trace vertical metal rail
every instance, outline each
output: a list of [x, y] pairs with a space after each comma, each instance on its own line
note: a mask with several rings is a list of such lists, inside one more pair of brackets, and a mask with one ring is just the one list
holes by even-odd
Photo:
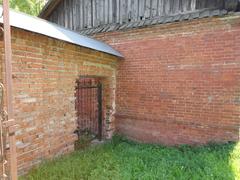
[[[13, 121], [13, 107], [12, 84], [12, 58], [11, 39], [10, 25], [9, 18], [9, 1], [7, 0], [3, 0], [3, 18], [4, 38], [4, 42], [5, 62], [5, 71], [6, 91], [7, 108], [8, 116], [8, 120], [9, 122]], [[10, 157], [10, 176], [12, 180], [16, 180], [17, 178], [17, 164], [16, 155], [15, 132], [13, 127], [9, 127], [8, 129], [9, 133]]]
[[100, 82], [98, 85], [98, 94], [97, 92], [98, 96], [98, 137], [101, 142], [102, 138], [102, 85]]
[[[92, 101], [91, 100], [92, 98], [91, 93], [91, 89], [89, 89], [88, 94], [88, 100], [89, 98], [88, 102], [88, 106], [89, 120], [89, 124], [88, 125], [90, 133], [92, 131], [91, 120], [92, 122], [91, 113], [91, 109], [92, 111], [91, 105]], [[91, 80], [90, 78], [89, 85], [90, 87], [91, 85]]]
[[[86, 89], [86, 111], [87, 115], [86, 119], [87, 121], [86, 126], [89, 132], [91, 131], [90, 122], [91, 121], [90, 116], [91, 115], [90, 112], [90, 102], [91, 104], [90, 99], [90, 89]], [[86, 86], [90, 86], [90, 81], [88, 78], [86, 85]]]

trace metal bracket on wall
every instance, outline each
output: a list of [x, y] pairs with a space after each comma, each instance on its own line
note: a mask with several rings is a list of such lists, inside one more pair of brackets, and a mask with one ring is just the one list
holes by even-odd
[[4, 109], [4, 86], [1, 82], [0, 84], [0, 161], [2, 168], [2, 173], [0, 177], [1, 179], [5, 179], [9, 176], [7, 176], [6, 168], [7, 170], [7, 166], [6, 149], [6, 140], [7, 134], [5, 126], [4, 128], [4, 123], [7, 119], [7, 114], [5, 110]]

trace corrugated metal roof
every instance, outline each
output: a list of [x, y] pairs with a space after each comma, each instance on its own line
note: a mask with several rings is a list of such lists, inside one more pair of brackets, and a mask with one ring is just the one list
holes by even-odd
[[[47, 36], [53, 38], [71, 43], [77, 45], [103, 52], [116, 56], [121, 57], [123, 57], [122, 54], [117, 51], [110, 46], [104, 43], [90, 38], [79, 34], [70, 30], [66, 29], [55, 24], [49, 22], [45, 20], [35, 17], [22, 13], [11, 10], [10, 11], [10, 22], [11, 26], [15, 27], [29, 31]], [[4, 19], [0, 18], [0, 23], [2, 23]], [[2, 6], [0, 6], [0, 12], [2, 12]]]

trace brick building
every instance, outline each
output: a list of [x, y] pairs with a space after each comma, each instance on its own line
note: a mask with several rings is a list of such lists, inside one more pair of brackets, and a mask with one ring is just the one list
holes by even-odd
[[240, 135], [240, 106], [239, 92], [240, 74], [239, 70], [240, 66], [240, 15], [230, 15], [232, 16], [217, 17], [165, 24], [151, 26], [139, 29], [135, 29], [113, 32], [105, 32], [93, 35], [94, 38], [100, 39], [110, 44], [118, 50], [124, 55], [125, 60], [120, 62], [117, 77], [117, 94], [116, 103], [117, 107], [116, 120], [116, 127], [119, 133], [123, 134], [132, 139], [139, 141], [150, 143], [158, 143], [170, 145], [183, 144], [202, 144], [212, 142], [216, 142], [239, 141]]
[[[108, 124], [103, 124], [104, 132], [111, 133], [111, 128], [112, 114], [115, 110], [115, 100], [116, 70], [121, 54], [109, 46], [101, 42], [85, 37], [73, 32], [55, 25], [46, 21], [23, 14], [11, 11], [10, 15], [12, 28], [13, 76], [14, 117], [17, 124], [16, 139], [18, 167], [20, 174], [25, 172], [34, 165], [40, 163], [42, 160], [73, 151], [75, 142], [78, 137], [73, 133], [77, 128], [77, 120], [75, 104], [77, 80], [84, 78], [98, 79], [103, 87], [103, 118], [109, 120]], [[1, 42], [1, 57], [3, 57], [3, 40]], [[3, 73], [5, 68], [1, 68], [1, 81]], [[112, 107], [107, 109], [104, 107]]]
[[[18, 167], [20, 172], [24, 172], [44, 159], [72, 151], [74, 142], [77, 138], [74, 132], [78, 126], [76, 122], [82, 118], [81, 108], [76, 107], [78, 95], [89, 96], [86, 92], [76, 94], [76, 86], [84, 79], [91, 84], [99, 81], [103, 86], [102, 110], [102, 125], [104, 138], [111, 137], [112, 133], [116, 132], [138, 141], [150, 143], [158, 143], [170, 145], [187, 144], [202, 144], [213, 142], [239, 141], [240, 135], [240, 25], [239, 0], [218, 1], [180, 0], [162, 1], [164, 0], [122, 1], [116, 0], [102, 1], [50, 0], [44, 8], [40, 16], [41, 17], [65, 27], [61, 27], [45, 21], [12, 12], [12, 27], [14, 102], [15, 118], [18, 124], [17, 139]], [[113, 47], [85, 37], [79, 34], [83, 34], [105, 42]], [[1, 54], [3, 48], [1, 43]]]
[[239, 0], [173, 0], [169, 1], [159, 0], [152, 0], [134, 1], [130, 0], [90, 1], [69, 1], [63, 0], [59, 1], [51, 0], [44, 8], [39, 17], [43, 18], [80, 33], [107, 42], [124, 55], [124, 61], [120, 62], [117, 75], [116, 117], [116, 126], [117, 132], [137, 141], [152, 143], [161, 143], [169, 145], [184, 144], [202, 144], [210, 142], [238, 141], [240, 134], [239, 82], [240, 52], [240, 27]]

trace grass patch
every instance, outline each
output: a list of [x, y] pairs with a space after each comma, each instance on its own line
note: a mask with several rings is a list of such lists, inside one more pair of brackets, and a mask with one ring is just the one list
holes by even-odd
[[20, 178], [26, 180], [81, 180], [79, 179], [100, 180], [112, 179], [116, 180], [121, 179], [125, 180], [132, 179], [161, 179], [166, 180], [170, 179], [187, 180], [197, 179], [202, 180], [214, 179], [223, 180], [240, 179], [240, 143], [230, 143], [222, 145], [210, 145], [203, 147], [191, 147], [187, 146], [175, 147], [165, 147], [157, 145], [138, 144], [115, 136], [112, 141], [103, 145], [87, 148], [81, 151], [77, 151], [69, 155], [45, 163], [34, 169], [27, 175]]

